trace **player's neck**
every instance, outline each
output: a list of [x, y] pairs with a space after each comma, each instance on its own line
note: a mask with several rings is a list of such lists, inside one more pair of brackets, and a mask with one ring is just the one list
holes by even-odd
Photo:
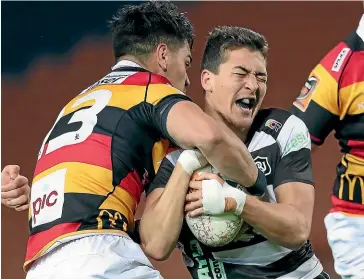
[[204, 111], [209, 115], [216, 121], [221, 124], [227, 127], [234, 132], [234, 134], [244, 142], [246, 140], [249, 129], [243, 129], [245, 130], [238, 129], [231, 123], [227, 121], [226, 120], [220, 113], [213, 109], [207, 104], [205, 102], [205, 107]]
[[154, 71], [151, 69], [150, 68], [148, 64], [143, 62], [139, 59], [134, 56], [130, 55], [124, 55], [126, 56], [122, 56], [118, 58], [116, 62], [118, 63], [120, 61], [125, 60], [133, 62], [137, 64], [143, 68], [148, 70], [150, 71]]
[[117, 61], [118, 62], [122, 60], [127, 60], [133, 62], [137, 64], [143, 68], [151, 72], [165, 77], [168, 79], [167, 75], [166, 77], [166, 72], [162, 69], [153, 57], [151, 57], [145, 60], [138, 59], [137, 57], [130, 55], [126, 55], [118, 58]]

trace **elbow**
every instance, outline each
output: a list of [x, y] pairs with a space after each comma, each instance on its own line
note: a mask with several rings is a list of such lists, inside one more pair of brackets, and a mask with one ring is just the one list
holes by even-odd
[[[288, 237], [287, 242], [283, 246], [289, 249], [293, 250], [297, 250], [303, 246], [307, 241], [309, 239], [310, 229], [305, 226], [305, 227], [298, 231], [293, 234], [290, 234]], [[291, 236], [294, 235], [294, 237]]]
[[205, 154], [209, 154], [212, 151], [223, 142], [224, 138], [223, 137], [223, 132], [222, 130], [218, 128], [216, 124], [211, 123], [199, 134], [201, 135], [199, 140], [196, 144], [196, 147], [200, 150]]
[[146, 245], [142, 243], [141, 242], [141, 246], [143, 250], [146, 255], [154, 260], [158, 261], [162, 261], [167, 260], [171, 252], [169, 248], [168, 250], [166, 245], [160, 245], [156, 244], [152, 245]]
[[281, 245], [289, 249], [294, 250], [298, 250], [300, 248], [305, 244], [308, 239], [308, 238], [303, 237], [299, 236], [295, 238], [290, 240], [284, 245]]

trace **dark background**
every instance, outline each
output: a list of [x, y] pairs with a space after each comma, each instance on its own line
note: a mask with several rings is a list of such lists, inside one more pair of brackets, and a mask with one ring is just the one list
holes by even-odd
[[[74, 96], [108, 72], [113, 63], [111, 40], [107, 27], [107, 22], [119, 7], [127, 2], [107, 2], [1, 2], [1, 21], [2, 119], [2, 150], [1, 155], [2, 167], [8, 164], [19, 164], [23, 174], [31, 178], [40, 145], [62, 107]], [[268, 92], [264, 105], [284, 108], [288, 108], [299, 92], [310, 71], [333, 46], [356, 28], [363, 10], [361, 2], [192, 2], [178, 3], [182, 11], [186, 11], [196, 28], [196, 39], [193, 52], [194, 64], [189, 74], [192, 84], [189, 93], [198, 104], [202, 106], [203, 96], [199, 81], [199, 64], [206, 36], [213, 27], [219, 25], [237, 25], [251, 28], [265, 35], [269, 42], [270, 48], [268, 68], [269, 74]], [[311, 240], [315, 250], [327, 271], [335, 278], [331, 253], [327, 243], [323, 219], [330, 208], [330, 197], [336, 166], [340, 157], [339, 149], [335, 140], [331, 136], [325, 145], [314, 156], [314, 171], [316, 182], [316, 201]], [[3, 207], [1, 227], [2, 247], [2, 279], [24, 279], [22, 268], [28, 234], [27, 213], [19, 213]], [[166, 279], [181, 279], [190, 278], [182, 264], [179, 254], [176, 250], [170, 259], [164, 262], [155, 264], [162, 272]]]

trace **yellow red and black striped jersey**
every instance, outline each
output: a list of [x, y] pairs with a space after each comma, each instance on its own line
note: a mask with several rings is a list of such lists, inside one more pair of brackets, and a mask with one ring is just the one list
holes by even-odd
[[64, 107], [44, 141], [40, 150], [34, 174], [29, 215], [30, 234], [24, 268], [27, 270], [32, 262], [61, 243], [95, 233], [118, 233], [132, 235], [134, 227], [134, 214], [142, 193], [152, 180], [173, 139], [169, 136], [166, 125], [167, 116], [173, 105], [181, 101], [191, 101], [187, 96], [170, 85], [167, 79], [137, 66], [128, 61], [121, 61], [114, 67], [113, 71], [77, 96]]
[[335, 131], [335, 136], [339, 141], [344, 154], [337, 168], [337, 174], [332, 199], [334, 207], [331, 211], [341, 211], [356, 214], [364, 214], [364, 14], [356, 31], [351, 34], [330, 51], [312, 71], [301, 92], [293, 104], [292, 112], [306, 123], [311, 135], [312, 142], [320, 146], [331, 131]]

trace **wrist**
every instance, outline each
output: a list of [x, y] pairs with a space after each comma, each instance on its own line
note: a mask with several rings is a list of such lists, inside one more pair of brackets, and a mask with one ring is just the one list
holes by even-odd
[[267, 183], [266, 177], [265, 176], [263, 172], [257, 168], [257, 176], [255, 182], [250, 186], [246, 186], [245, 188], [247, 192], [251, 195], [260, 197], [264, 195], [266, 191]]
[[184, 177], [182, 178], [186, 177], [190, 178], [191, 176], [191, 174], [187, 171], [185, 169], [179, 161], [178, 160], [174, 169], [174, 172], [180, 177]]
[[179, 162], [181, 166], [184, 170], [187, 173], [191, 176], [194, 171], [206, 165], [207, 161], [204, 157], [200, 151], [195, 149], [196, 150], [186, 150], [182, 152], [177, 161], [178, 162]]
[[227, 212], [234, 212], [236, 215], [240, 216], [242, 213], [246, 202], [247, 194], [242, 191], [231, 186], [225, 182], [223, 188], [223, 192], [225, 199], [225, 208]]

